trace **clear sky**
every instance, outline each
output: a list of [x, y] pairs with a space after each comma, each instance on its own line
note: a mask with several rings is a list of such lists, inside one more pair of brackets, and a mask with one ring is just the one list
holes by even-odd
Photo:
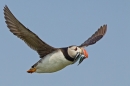
[[[130, 86], [130, 0], [20, 0], [1, 0], [0, 5], [0, 47], [0, 86]], [[35, 73], [33, 74], [29, 74], [26, 72], [33, 64], [39, 60], [39, 57], [37, 53], [29, 48], [26, 44], [11, 33], [6, 26], [3, 13], [3, 6], [7, 5], [20, 22], [21, 22], [32, 31], [36, 33], [40, 38], [49, 44], [54, 47], [63, 47], [71, 45], [79, 45], [82, 43], [96, 31], [101, 25], [106, 24], [108, 25], [108, 29], [106, 35], [98, 42], [94, 45], [90, 46], [86, 48], [89, 54], [89, 58], [85, 60], [81, 65], [77, 66], [77, 63], [69, 66], [60, 71], [54, 73], [46, 74], [39, 74]]]

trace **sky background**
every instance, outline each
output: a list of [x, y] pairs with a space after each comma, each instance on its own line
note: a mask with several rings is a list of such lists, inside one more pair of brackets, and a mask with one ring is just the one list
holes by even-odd
[[[37, 0], [6, 0], [1, 0], [0, 5], [0, 47], [0, 86], [130, 86], [130, 0]], [[85, 41], [89, 37], [101, 26], [104, 24], [108, 24], [108, 29], [106, 35], [98, 42], [94, 45], [90, 46], [86, 48], [89, 54], [89, 58], [85, 60], [78, 67], [77, 65], [78, 63], [69, 66], [60, 71], [54, 73], [36, 74], [38, 73], [29, 74], [26, 72], [33, 64], [39, 60], [39, 57], [37, 53], [29, 48], [26, 44], [11, 33], [6, 26], [4, 17], [3, 13], [3, 9], [5, 5], [9, 5], [8, 6], [17, 19], [32, 31], [36, 33], [40, 38], [52, 46], [57, 47], [64, 47], [72, 45], [79, 45]]]

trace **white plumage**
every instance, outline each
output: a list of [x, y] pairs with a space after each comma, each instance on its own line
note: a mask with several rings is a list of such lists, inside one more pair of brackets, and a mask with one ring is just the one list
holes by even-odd
[[40, 59], [40, 61], [39, 61], [37, 66], [36, 67], [37, 70], [35, 71], [38, 73], [48, 73], [55, 72], [62, 69], [67, 66], [73, 63], [74, 62], [69, 61], [66, 59], [61, 51], [62, 50], [58, 50], [56, 51], [55, 51], [51, 53], [44, 57], [44, 59]]

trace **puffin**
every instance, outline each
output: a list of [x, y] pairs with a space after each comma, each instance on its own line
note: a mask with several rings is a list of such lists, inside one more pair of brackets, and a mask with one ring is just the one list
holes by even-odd
[[33, 65], [31, 67], [28, 71], [27, 69], [27, 73], [51, 73], [56, 72], [66, 67], [67, 66], [71, 65], [78, 61], [79, 61], [79, 65], [84, 59], [88, 58], [88, 53], [85, 49], [87, 46], [95, 44], [98, 41], [104, 36], [107, 30], [107, 24], [105, 24], [99, 28], [98, 29], [95, 33], [84, 42], [80, 45], [76, 46], [77, 45], [72, 45], [67, 47], [57, 48], [51, 46], [42, 40], [34, 33], [26, 27], [14, 16], [10, 10], [7, 5], [5, 5], [3, 11], [4, 9], [4, 14], [5, 22], [10, 31], [11, 32], [16, 36], [21, 39], [32, 49], [36, 51], [39, 55], [40, 59]]

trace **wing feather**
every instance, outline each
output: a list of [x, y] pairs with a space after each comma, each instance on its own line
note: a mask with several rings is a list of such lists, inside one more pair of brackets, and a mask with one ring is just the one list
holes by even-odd
[[7, 25], [7, 26], [11, 32], [19, 38], [23, 40], [29, 47], [36, 51], [37, 51], [41, 58], [48, 54], [49, 53], [55, 50], [55, 48], [54, 48], [41, 40], [38, 36], [27, 28], [15, 18], [15, 17], [11, 12], [7, 6], [5, 6], [4, 9], [4, 16], [6, 21], [5, 21]]
[[79, 46], [82, 47], [86, 46], [86, 47], [90, 45], [93, 45], [94, 44], [102, 38], [105, 34], [107, 30], [107, 25], [104, 25], [102, 26], [89, 38], [83, 43]]

